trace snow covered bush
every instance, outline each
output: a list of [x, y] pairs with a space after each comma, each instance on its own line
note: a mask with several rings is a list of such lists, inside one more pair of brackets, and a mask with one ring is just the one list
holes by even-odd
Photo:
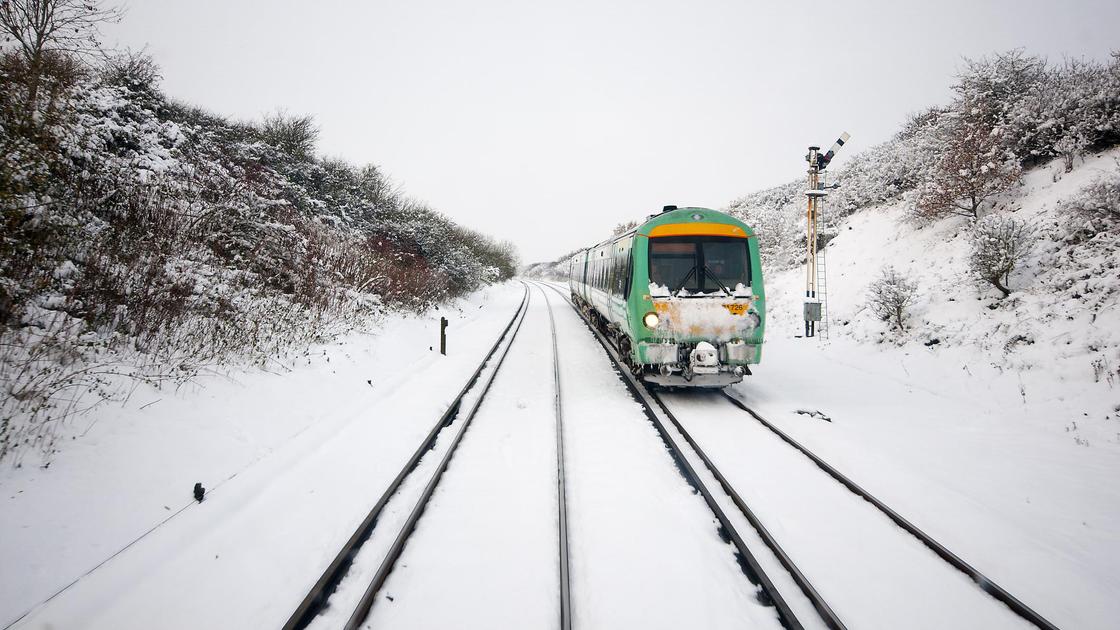
[[917, 285], [891, 266], [887, 266], [881, 270], [880, 277], [868, 287], [867, 304], [871, 311], [883, 321], [888, 322], [900, 332], [904, 332], [907, 315], [907, 310], [917, 298]]
[[1120, 228], [1120, 162], [1116, 169], [1105, 175], [1100, 176], [1082, 190], [1078, 196], [1062, 203], [1059, 208], [1069, 215], [1081, 220], [1087, 225], [1089, 232], [1094, 234], [1110, 229]]
[[308, 115], [290, 115], [283, 111], [278, 111], [273, 114], [265, 116], [261, 128], [263, 138], [270, 144], [276, 147], [293, 159], [305, 161], [311, 160], [314, 156], [314, 151], [319, 131], [312, 117]]
[[34, 446], [50, 453], [62, 420], [99, 400], [125, 394], [130, 382], [181, 383], [202, 372], [230, 366], [272, 365], [343, 332], [371, 324], [387, 309], [419, 309], [515, 274], [517, 263], [514, 247], [465, 228], [421, 203], [407, 200], [379, 168], [314, 157], [315, 128], [311, 118], [276, 114], [259, 124], [234, 122], [167, 98], [158, 90], [159, 68], [145, 55], [125, 53], [96, 68], [61, 51], [46, 51], [33, 71], [23, 55], [6, 52], [0, 55], [0, 373], [0, 459]]
[[1035, 246], [1036, 238], [1036, 230], [1026, 222], [1009, 216], [996, 214], [988, 216], [974, 224], [971, 240], [971, 251], [969, 261], [969, 269], [978, 279], [995, 287], [1005, 297], [1011, 294], [1010, 283], [1011, 275], [1027, 258]]

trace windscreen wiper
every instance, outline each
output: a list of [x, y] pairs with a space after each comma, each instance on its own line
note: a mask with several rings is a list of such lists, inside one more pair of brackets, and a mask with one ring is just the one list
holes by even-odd
[[722, 291], [723, 290], [729, 297], [733, 296], [733, 292], [712, 272], [706, 264], [703, 266], [703, 270], [707, 276], [716, 282]]
[[694, 265], [685, 276], [681, 280], [677, 285], [677, 289], [671, 289], [669, 293], [675, 297], [684, 287], [684, 284], [694, 275], [696, 268]]

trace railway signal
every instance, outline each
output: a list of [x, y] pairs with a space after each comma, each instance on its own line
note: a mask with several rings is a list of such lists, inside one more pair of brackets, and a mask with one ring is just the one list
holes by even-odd
[[807, 245], [806, 268], [806, 291], [804, 307], [805, 337], [813, 337], [817, 334], [818, 323], [822, 323], [821, 330], [827, 335], [827, 325], [825, 301], [825, 269], [823, 252], [818, 250], [819, 230], [819, 222], [828, 190], [820, 181], [820, 173], [825, 170], [835, 155], [851, 136], [844, 131], [827, 152], [821, 154], [819, 146], [809, 146], [809, 152], [804, 159], [809, 162], [808, 177], [808, 184], [805, 194], [807, 198]]

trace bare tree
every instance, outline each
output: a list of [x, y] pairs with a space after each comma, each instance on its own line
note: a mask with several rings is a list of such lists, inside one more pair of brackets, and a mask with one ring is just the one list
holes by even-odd
[[103, 23], [119, 21], [124, 12], [118, 7], [103, 6], [102, 0], [0, 0], [0, 28], [3, 32], [5, 46], [13, 45], [23, 58], [28, 70], [28, 104], [34, 104], [38, 96], [40, 76], [44, 68], [44, 62], [51, 51], [79, 55], [90, 54], [100, 49], [98, 26]]
[[1006, 297], [1012, 292], [1009, 287], [1011, 274], [1023, 262], [1033, 249], [1036, 235], [1035, 229], [1025, 221], [1002, 215], [991, 215], [976, 223], [972, 236], [972, 251], [969, 263], [971, 271], [981, 280], [991, 284]]
[[869, 286], [867, 299], [867, 303], [872, 312], [882, 320], [890, 322], [901, 332], [905, 331], [906, 310], [913, 303], [917, 296], [917, 286], [890, 266], [883, 268], [879, 278]]

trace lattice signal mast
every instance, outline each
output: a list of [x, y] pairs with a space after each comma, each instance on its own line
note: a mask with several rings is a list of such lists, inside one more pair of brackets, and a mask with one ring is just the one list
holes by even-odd
[[824, 307], [824, 266], [818, 250], [819, 240], [818, 235], [820, 216], [823, 211], [825, 198], [829, 192], [820, 181], [820, 175], [827, 167], [837, 152], [851, 137], [845, 131], [825, 154], [820, 153], [820, 146], [810, 146], [806, 159], [809, 163], [808, 176], [808, 186], [805, 192], [807, 199], [807, 246], [806, 269], [806, 295], [804, 307], [805, 337], [814, 337], [817, 331], [818, 323], [822, 322], [822, 311]]

